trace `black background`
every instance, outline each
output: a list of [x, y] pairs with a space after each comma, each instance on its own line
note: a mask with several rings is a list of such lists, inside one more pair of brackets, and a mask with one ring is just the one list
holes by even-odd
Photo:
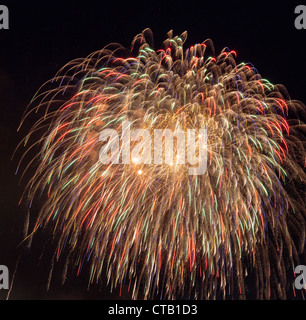
[[[227, 46], [238, 53], [237, 62], [252, 62], [262, 76], [274, 84], [281, 83], [287, 87], [291, 98], [306, 102], [305, 76], [306, 72], [306, 30], [297, 30], [294, 25], [295, 16], [294, 9], [301, 1], [191, 1], [103, 1], [0, 1], [0, 3], [8, 6], [10, 15], [10, 30], [0, 30], [0, 230], [0, 264], [7, 265], [12, 273], [20, 251], [18, 246], [22, 239], [22, 230], [26, 207], [18, 204], [24, 185], [18, 185], [20, 176], [15, 176], [17, 160], [10, 160], [14, 150], [23, 136], [16, 132], [24, 110], [39, 87], [46, 81], [53, 77], [60, 67], [75, 58], [84, 57], [112, 42], [118, 42], [129, 48], [133, 37], [147, 27], [153, 30], [155, 42], [155, 49], [159, 49], [169, 30], [173, 29], [175, 35], [187, 30], [188, 36], [186, 46], [201, 42], [208, 38], [212, 38], [217, 53]], [[123, 299], [129, 297], [118, 297], [118, 290], [110, 294], [109, 288], [93, 286], [88, 292], [86, 270], [78, 277], [72, 275], [62, 288], [56, 280], [56, 272], [50, 290], [46, 292], [46, 286], [50, 261], [40, 261], [34, 248], [19, 265], [10, 299]], [[0, 289], [0, 298], [4, 297], [5, 291]]]

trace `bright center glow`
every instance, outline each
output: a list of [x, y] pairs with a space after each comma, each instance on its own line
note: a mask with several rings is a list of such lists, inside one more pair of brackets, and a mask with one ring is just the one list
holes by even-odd
[[134, 157], [133, 159], [132, 157], [132, 162], [137, 163], [138, 163], [139, 159]]

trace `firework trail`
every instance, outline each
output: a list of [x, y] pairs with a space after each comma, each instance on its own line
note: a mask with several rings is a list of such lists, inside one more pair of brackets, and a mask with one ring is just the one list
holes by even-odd
[[[31, 202], [44, 194], [46, 198], [38, 216], [30, 238], [42, 227], [48, 227], [56, 244], [55, 260], [68, 251], [69, 260], [64, 269], [64, 280], [69, 266], [80, 272], [84, 263], [90, 263], [89, 284], [99, 280], [104, 272], [112, 287], [123, 287], [135, 298], [151, 298], [157, 295], [163, 298], [189, 297], [207, 299], [235, 295], [241, 298], [246, 298], [245, 276], [253, 272], [258, 298], [270, 298], [271, 294], [286, 297], [286, 267], [293, 267], [304, 247], [305, 233], [305, 212], [303, 188], [305, 173], [303, 169], [305, 159], [304, 142], [300, 137], [306, 126], [295, 116], [305, 108], [301, 102], [291, 100], [283, 86], [273, 84], [262, 78], [250, 63], [235, 64], [236, 52], [225, 49], [216, 57], [211, 39], [183, 50], [187, 33], [174, 37], [170, 31], [162, 49], [155, 51], [150, 44], [152, 33], [147, 29], [133, 39], [131, 52], [115, 43], [82, 59], [77, 59], [64, 66], [53, 79], [42, 86], [32, 101], [22, 121], [33, 113], [43, 113], [22, 142], [25, 146], [30, 145], [21, 161], [36, 148], [40, 152], [25, 166], [36, 170], [29, 181], [23, 197]], [[202, 175], [193, 176], [188, 174], [188, 166], [177, 161], [170, 164], [143, 164], [131, 159], [130, 165], [102, 164], [99, 160], [99, 151], [104, 142], [99, 141], [99, 133], [107, 128], [121, 133], [123, 121], [129, 121], [134, 128], [185, 130], [192, 128], [199, 129], [203, 124], [207, 130], [207, 171]], [[142, 141], [142, 148], [148, 141]]]

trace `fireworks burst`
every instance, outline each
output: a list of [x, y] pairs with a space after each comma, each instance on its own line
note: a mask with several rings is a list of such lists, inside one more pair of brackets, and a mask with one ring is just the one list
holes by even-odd
[[[32, 109], [25, 114], [23, 121], [33, 112], [43, 112], [43, 116], [37, 121], [23, 141], [24, 145], [34, 140], [26, 152], [38, 146], [39, 151], [26, 167], [35, 167], [35, 173], [29, 181], [24, 196], [31, 204], [36, 195], [46, 194], [46, 198], [29, 239], [42, 227], [51, 229], [57, 249], [54, 256], [57, 260], [64, 251], [69, 253], [69, 264], [79, 273], [84, 263], [90, 263], [89, 283], [99, 280], [104, 271], [112, 287], [123, 287], [135, 297], [151, 298], [158, 295], [164, 298], [191, 297], [205, 299], [236, 294], [242, 298], [246, 297], [245, 278], [248, 273], [253, 273], [258, 298], [269, 298], [271, 294], [271, 282], [279, 283], [273, 289], [278, 296], [286, 297], [286, 266], [293, 267], [303, 249], [305, 237], [305, 219], [304, 198], [297, 186], [306, 180], [303, 169], [304, 149], [301, 133], [306, 126], [298, 120], [290, 120], [290, 114], [295, 114], [304, 108], [302, 103], [290, 100], [283, 86], [273, 84], [262, 78], [250, 63], [235, 64], [236, 52], [225, 49], [215, 57], [212, 41], [208, 40], [182, 50], [187, 34], [173, 37], [170, 31], [162, 49], [155, 51], [150, 44], [151, 31], [147, 29], [133, 39], [131, 52], [118, 45], [111, 45], [82, 59], [77, 59], [67, 64], [52, 80], [43, 85], [31, 102]], [[99, 133], [105, 129], [113, 129], [121, 133], [123, 121], [129, 121], [134, 128], [183, 130], [200, 128], [203, 124], [207, 130], [207, 171], [201, 175], [189, 175], [187, 166], [178, 161], [168, 164], [140, 164], [133, 158], [130, 165], [104, 164], [99, 161], [99, 151], [103, 143], [99, 139]]]

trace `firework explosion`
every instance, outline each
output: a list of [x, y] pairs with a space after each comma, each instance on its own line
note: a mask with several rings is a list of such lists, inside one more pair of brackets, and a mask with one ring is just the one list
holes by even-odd
[[[305, 209], [298, 185], [305, 181], [303, 140], [299, 137], [305, 125], [298, 120], [287, 120], [303, 108], [303, 104], [289, 99], [283, 86], [272, 84], [261, 77], [250, 63], [235, 64], [236, 52], [225, 49], [215, 57], [211, 39], [182, 50], [187, 34], [174, 37], [170, 31], [162, 49], [155, 51], [149, 43], [152, 35], [148, 28], [133, 39], [131, 52], [118, 45], [111, 45], [82, 59], [77, 59], [67, 64], [52, 80], [43, 85], [31, 102], [32, 109], [24, 115], [24, 119], [34, 112], [43, 112], [43, 116], [37, 121], [23, 141], [24, 145], [35, 139], [25, 153], [38, 146], [39, 153], [26, 165], [36, 170], [29, 182], [23, 197], [29, 199], [31, 205], [34, 198], [45, 195], [45, 199], [29, 239], [42, 227], [48, 227], [56, 244], [55, 260], [68, 251], [69, 266], [79, 273], [84, 263], [90, 263], [89, 284], [99, 280], [104, 272], [111, 287], [123, 287], [135, 298], [150, 298], [157, 296], [164, 298], [190, 297], [204, 299], [237, 294], [241, 299], [246, 297], [245, 278], [248, 273], [253, 273], [258, 298], [271, 298], [271, 281], [276, 282], [275, 295], [286, 297], [286, 267], [293, 267], [303, 249], [305, 236]], [[99, 140], [99, 133], [107, 128], [121, 132], [123, 121], [129, 121], [134, 128], [185, 130], [189, 128], [198, 129], [204, 125], [207, 130], [207, 171], [202, 175], [189, 175], [187, 165], [183, 165], [177, 160], [170, 164], [146, 164], [131, 160], [130, 165], [114, 164], [102, 164], [99, 160], [99, 151], [104, 143]], [[66, 264], [63, 279], [69, 269]], [[142, 148], [148, 142], [142, 141]]]

